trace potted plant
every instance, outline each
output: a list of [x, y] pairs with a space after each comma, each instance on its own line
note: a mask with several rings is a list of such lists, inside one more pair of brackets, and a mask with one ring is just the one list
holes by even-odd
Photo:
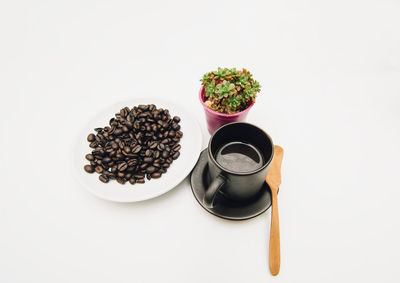
[[225, 124], [238, 121], [244, 121], [248, 112], [253, 105], [256, 97], [260, 90], [260, 84], [252, 78], [252, 74], [247, 69], [237, 70], [234, 68], [218, 68], [218, 70], [206, 73], [201, 80], [202, 84], [199, 94], [199, 98], [204, 108], [209, 131], [211, 135], [220, 127]]

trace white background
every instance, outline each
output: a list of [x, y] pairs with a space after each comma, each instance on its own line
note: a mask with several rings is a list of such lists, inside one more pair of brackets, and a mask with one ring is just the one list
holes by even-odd
[[[2, 1], [0, 5], [0, 187], [0, 282], [292, 282], [400, 282], [399, 231], [400, 89], [400, 1], [197, 1]], [[206, 134], [203, 111], [197, 99], [202, 74], [220, 66], [248, 68], [262, 85], [262, 91], [247, 120], [261, 126], [286, 150], [283, 166], [283, 182], [279, 197], [282, 261], [280, 275], [275, 279], [269, 274], [267, 257], [270, 219], [269, 212], [244, 223], [225, 221], [206, 213], [194, 199], [187, 179], [172, 191], [158, 198], [140, 203], [122, 204], [107, 202], [92, 196], [73, 179], [72, 150], [81, 126], [102, 109], [118, 101], [149, 95], [170, 99], [187, 107], [201, 122], [205, 142], [210, 137]]]

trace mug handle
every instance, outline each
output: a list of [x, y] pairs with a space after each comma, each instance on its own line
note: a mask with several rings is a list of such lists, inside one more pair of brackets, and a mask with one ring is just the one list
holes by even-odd
[[213, 208], [214, 206], [215, 196], [216, 198], [217, 193], [222, 187], [226, 182], [226, 178], [221, 175], [218, 175], [211, 183], [205, 193], [204, 198], [204, 204], [209, 208]]

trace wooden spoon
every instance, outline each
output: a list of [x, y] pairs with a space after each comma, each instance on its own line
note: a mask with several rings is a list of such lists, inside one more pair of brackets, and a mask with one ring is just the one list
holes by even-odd
[[281, 183], [281, 166], [284, 152], [282, 147], [278, 146], [274, 146], [274, 155], [271, 166], [268, 173], [266, 178], [266, 182], [269, 186], [271, 191], [272, 204], [271, 223], [270, 237], [269, 250], [269, 266], [271, 274], [274, 276], [278, 275], [280, 268], [280, 242], [279, 219], [278, 210], [277, 195], [278, 189]]

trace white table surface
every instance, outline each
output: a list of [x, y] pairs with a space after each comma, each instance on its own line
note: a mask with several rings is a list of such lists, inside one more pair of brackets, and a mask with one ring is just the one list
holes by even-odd
[[[0, 282], [269, 282], [400, 282], [399, 178], [400, 156], [400, 1], [394, 1], [144, 1], [0, 1], [0, 178]], [[73, 179], [72, 150], [81, 126], [100, 110], [117, 101], [149, 95], [170, 99], [185, 105], [199, 120], [203, 128], [204, 147], [209, 136], [206, 132], [203, 111], [197, 99], [202, 74], [220, 66], [247, 67], [262, 84], [262, 91], [247, 120], [261, 126], [286, 150], [283, 166], [283, 181], [279, 198], [282, 260], [280, 276], [273, 278], [268, 271], [269, 212], [245, 222], [225, 221], [206, 213], [194, 199], [187, 179], [172, 191], [153, 200], [130, 204], [121, 204], [103, 201], [89, 194]]]

